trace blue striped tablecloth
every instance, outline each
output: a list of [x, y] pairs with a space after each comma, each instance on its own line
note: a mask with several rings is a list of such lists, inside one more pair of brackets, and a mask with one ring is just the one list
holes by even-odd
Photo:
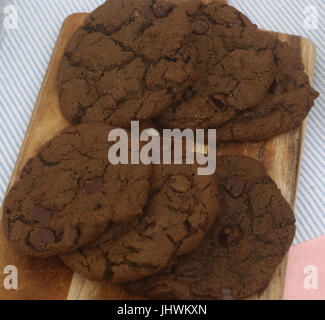
[[[0, 201], [2, 201], [9, 180], [35, 103], [63, 20], [70, 14], [76, 12], [89, 12], [102, 3], [102, 0], [0, 0], [0, 15], [6, 19], [12, 12], [17, 18], [16, 25], [10, 21], [1, 22], [0, 33]], [[315, 73], [314, 86], [321, 94], [315, 107], [309, 115], [296, 209], [297, 225], [297, 231], [294, 244], [300, 243], [325, 234], [325, 110], [324, 106], [325, 92], [325, 0], [230, 0], [229, 3], [242, 11], [261, 28], [281, 32], [305, 36], [312, 40], [317, 48], [317, 61]], [[1, 31], [4, 35], [1, 40]]]

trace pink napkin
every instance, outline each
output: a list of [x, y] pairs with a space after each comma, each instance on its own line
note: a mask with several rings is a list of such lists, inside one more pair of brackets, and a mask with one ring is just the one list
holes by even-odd
[[286, 280], [284, 295], [285, 300], [325, 300], [325, 236], [322, 236], [313, 240], [297, 245], [291, 248], [289, 255]]

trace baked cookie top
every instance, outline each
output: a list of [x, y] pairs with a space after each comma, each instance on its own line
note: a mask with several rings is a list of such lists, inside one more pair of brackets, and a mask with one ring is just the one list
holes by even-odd
[[312, 89], [310, 85], [309, 78], [304, 71], [304, 66], [298, 53], [290, 45], [277, 39], [273, 49], [276, 62], [276, 75], [273, 83], [268, 93], [261, 103], [236, 115], [232, 120], [217, 129], [217, 141], [222, 142], [228, 142], [232, 141], [243, 142], [253, 142], [266, 140], [274, 136], [284, 133], [297, 127], [304, 121], [314, 104], [315, 99], [319, 96], [318, 92]]
[[3, 218], [3, 224], [6, 236], [15, 246], [27, 255], [46, 257], [73, 250], [98, 238], [106, 229], [111, 222], [125, 223], [142, 213], [147, 200], [152, 169], [152, 165], [112, 165], [108, 160], [108, 151], [110, 144], [108, 140], [108, 135], [112, 127], [99, 123], [91, 123], [66, 128], [42, 147], [36, 156], [28, 161], [21, 174], [21, 178], [11, 189], [4, 201]]
[[154, 169], [151, 185], [151, 195], [144, 214], [126, 226], [112, 225], [102, 237], [94, 244], [80, 248], [75, 253], [60, 255], [64, 263], [75, 271], [92, 280], [109, 279], [118, 283], [137, 280], [157, 273], [167, 266], [172, 264], [177, 256], [183, 255], [195, 248], [205, 236], [213, 222], [218, 212], [218, 199], [216, 183], [213, 176], [197, 176], [197, 165], [156, 165]]
[[146, 120], [151, 119], [176, 101], [186, 88], [192, 85], [195, 75], [196, 48], [189, 43], [189, 37], [191, 33], [191, 26], [182, 4], [177, 5], [162, 1], [142, 0], [111, 0], [96, 9], [73, 35], [66, 47], [58, 72], [58, 85], [61, 109], [64, 116], [72, 123], [89, 122], [98, 121], [122, 127], [128, 127], [131, 120]]
[[295, 128], [301, 124], [314, 104], [314, 100], [318, 97], [318, 93], [312, 89], [302, 63], [299, 50], [295, 46], [279, 41], [273, 33], [260, 30], [254, 25], [240, 12], [228, 5], [213, 1], [210, 5], [192, 5], [192, 14], [187, 15], [192, 24], [192, 32], [194, 44], [198, 49], [198, 64], [197, 68], [198, 78], [194, 85], [187, 90], [183, 100], [162, 112], [157, 118], [158, 123], [164, 128], [204, 128], [217, 128], [217, 141], [222, 142], [236, 141], [241, 142], [252, 142], [264, 140]]
[[219, 126], [233, 117], [239, 112], [256, 105], [264, 98], [272, 84], [274, 79], [275, 63], [272, 48], [274, 40], [271, 36], [261, 40], [260, 31], [240, 12], [234, 8], [219, 1], [214, 1], [207, 5], [198, 0], [187, 1], [187, 18], [192, 27], [192, 41], [198, 49], [198, 58], [197, 67], [198, 77], [193, 86], [188, 89], [182, 101], [163, 112], [158, 118], [161, 125], [167, 127], [189, 128], [194, 127], [206, 128]]
[[140, 281], [128, 283], [122, 286], [129, 293], [154, 299], [242, 299], [252, 295], [266, 288], [276, 268], [283, 258], [291, 245], [295, 232], [295, 220], [292, 210], [273, 181], [267, 174], [261, 164], [255, 160], [241, 156], [224, 156], [218, 158], [216, 177], [218, 182], [220, 211], [215, 223], [208, 235], [196, 249], [187, 255], [178, 258], [176, 264], [159, 274]]

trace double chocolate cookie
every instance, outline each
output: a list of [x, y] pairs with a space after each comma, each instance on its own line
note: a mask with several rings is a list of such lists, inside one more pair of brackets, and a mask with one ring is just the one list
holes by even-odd
[[[192, 27], [192, 41], [198, 49], [198, 60], [197, 64], [198, 78], [194, 85], [189, 88], [181, 101], [163, 112], [158, 118], [159, 123], [165, 128], [213, 128], [218, 127], [241, 111], [254, 106], [262, 100], [273, 83], [275, 67], [275, 63], [272, 50], [268, 47], [254, 48], [252, 44], [252, 40], [244, 41], [250, 34], [258, 33], [257, 28], [244, 15], [234, 8], [223, 3], [214, 1], [207, 6], [198, 0], [191, 0], [186, 2], [187, 6], [187, 18]], [[263, 46], [267, 41], [260, 42], [257, 38], [256, 43]]]
[[318, 92], [312, 89], [309, 82], [309, 77], [305, 74], [303, 65], [300, 57], [298, 53], [299, 49], [295, 50], [288, 44], [276, 39], [273, 50], [276, 63], [276, 73], [274, 81], [268, 93], [261, 103], [236, 115], [232, 120], [217, 128], [217, 141], [222, 142], [228, 142], [232, 141], [243, 142], [251, 142], [262, 141], [296, 128], [304, 121], [314, 104], [315, 99], [319, 96]]
[[143, 214], [126, 226], [112, 225], [100, 239], [91, 245], [80, 248], [74, 253], [61, 255], [63, 262], [72, 269], [80, 273], [87, 278], [94, 280], [109, 279], [118, 283], [139, 280], [157, 273], [175, 262], [176, 258], [187, 253], [196, 247], [205, 236], [212, 224], [219, 210], [217, 188], [214, 176], [197, 176], [197, 165], [156, 165], [154, 169], [151, 185], [151, 196]]
[[74, 34], [67, 45], [58, 72], [58, 85], [61, 110], [64, 116], [72, 123], [90, 122], [97, 121], [115, 125], [121, 127], [128, 127], [131, 120], [146, 120], [151, 119], [172, 104], [182, 95], [184, 90], [192, 84], [195, 78], [196, 48], [190, 44], [191, 25], [187, 18], [186, 12], [182, 5], [177, 5], [166, 2], [157, 2], [150, 0], [112, 0], [106, 2], [92, 13], [85, 22]]
[[188, 1], [187, 17], [191, 24], [193, 44], [198, 48], [197, 81], [183, 94], [183, 99], [161, 113], [157, 118], [158, 123], [164, 128], [197, 129], [217, 128], [217, 142], [239, 141], [243, 142], [264, 140], [292, 129], [300, 125], [307, 115], [318, 95], [310, 86], [308, 77], [305, 73], [298, 50], [276, 39], [274, 34], [260, 30], [253, 24], [240, 12], [228, 5], [215, 1], [207, 5], [197, 1]]
[[243, 299], [266, 288], [276, 268], [280, 263], [291, 245], [295, 232], [295, 220], [292, 210], [273, 181], [267, 174], [260, 163], [252, 159], [240, 156], [223, 156], [218, 159], [216, 176], [219, 192], [220, 213], [209, 233], [196, 250], [184, 256], [178, 257], [175, 264], [161, 273], [137, 282], [121, 285], [129, 293], [154, 299]]
[[124, 223], [143, 213], [143, 208], [147, 201], [152, 170], [152, 165], [112, 165], [108, 160], [108, 149], [113, 144], [108, 142], [108, 135], [112, 127], [99, 123], [74, 126], [65, 129], [41, 148], [36, 157], [29, 160], [22, 172], [20, 180], [12, 187], [4, 202], [3, 217], [3, 224], [6, 237], [19, 249], [27, 255], [42, 257], [52, 256], [64, 252], [75, 250], [79, 247], [95, 240], [105, 231], [111, 222]]

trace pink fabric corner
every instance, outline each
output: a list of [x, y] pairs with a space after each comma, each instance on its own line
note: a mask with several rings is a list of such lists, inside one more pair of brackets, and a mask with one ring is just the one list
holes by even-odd
[[325, 300], [325, 236], [297, 245], [291, 248], [289, 255], [286, 280], [284, 294], [284, 300]]

